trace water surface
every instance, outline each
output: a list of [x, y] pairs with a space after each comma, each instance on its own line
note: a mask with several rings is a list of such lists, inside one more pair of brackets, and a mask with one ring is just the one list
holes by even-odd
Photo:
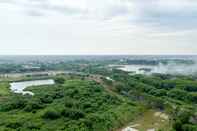
[[46, 79], [48, 80], [36, 80], [28, 81], [14, 82], [10, 83], [10, 87], [11, 91], [15, 92], [13, 93], [17, 93], [28, 94], [33, 95], [33, 92], [28, 91], [24, 91], [25, 88], [32, 86], [48, 85], [51, 85], [55, 83], [54, 80], [50, 79]]

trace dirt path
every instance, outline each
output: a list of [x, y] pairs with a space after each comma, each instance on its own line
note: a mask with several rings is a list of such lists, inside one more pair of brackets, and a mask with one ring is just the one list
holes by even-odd
[[163, 129], [165, 131], [169, 131], [169, 120], [168, 115], [162, 112], [158, 112], [154, 110], [150, 110], [146, 111], [143, 115], [138, 118], [133, 122], [128, 124], [129, 125], [123, 128], [118, 130], [119, 131], [157, 131], [159, 129]]

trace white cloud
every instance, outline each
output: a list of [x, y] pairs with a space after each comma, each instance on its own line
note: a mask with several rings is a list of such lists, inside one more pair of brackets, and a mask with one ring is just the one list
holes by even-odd
[[[133, 7], [133, 3], [127, 0], [79, 0], [76, 2], [77, 1], [67, 0], [7, 0], [9, 1], [2, 0], [4, 1], [0, 1], [0, 3], [2, 3], [11, 4], [21, 8], [21, 10], [35, 12], [41, 12], [48, 13], [45, 11], [52, 12], [57, 12], [61, 13], [65, 15], [73, 15], [71, 14], [78, 15], [87, 17], [91, 17], [98, 18], [96, 17], [103, 18], [107, 17], [106, 18], [118, 15], [123, 15], [125, 14], [134, 12]], [[49, 15], [51, 14], [46, 14]]]
[[[145, 0], [139, 2], [139, 0], [77, 0], [77, 2], [72, 0], [1, 0], [0, 3], [0, 54], [21, 54], [37, 54], [35, 53], [44, 54], [96, 54], [112, 54], [110, 53], [135, 54], [184, 53], [193, 53], [197, 52], [197, 45], [195, 44], [197, 40], [196, 31], [197, 33], [197, 26], [190, 24], [184, 18], [195, 12], [196, 5], [197, 2], [190, 0], [175, 0], [172, 2], [168, 0], [158, 0], [156, 3], [155, 0], [151, 0], [148, 2]], [[179, 23], [187, 29], [182, 29], [178, 27]], [[176, 13], [181, 12], [185, 13], [183, 17]], [[175, 14], [178, 18], [172, 18]], [[187, 28], [191, 25], [192, 29]]]
[[196, 9], [197, 5], [197, 1], [195, 0], [158, 0], [158, 2], [156, 2], [157, 6], [157, 8], [160, 8], [166, 11], [172, 10], [170, 11], [175, 11], [179, 10], [179, 11], [183, 10], [187, 10]]

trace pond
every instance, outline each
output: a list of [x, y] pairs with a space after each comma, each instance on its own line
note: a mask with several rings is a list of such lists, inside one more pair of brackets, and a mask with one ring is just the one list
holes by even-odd
[[28, 91], [24, 91], [25, 88], [32, 86], [48, 85], [51, 85], [55, 83], [53, 79], [49, 79], [45, 80], [36, 80], [28, 81], [14, 82], [10, 83], [10, 87], [11, 91], [13, 91], [15, 93], [27, 94], [34, 95], [33, 92]]

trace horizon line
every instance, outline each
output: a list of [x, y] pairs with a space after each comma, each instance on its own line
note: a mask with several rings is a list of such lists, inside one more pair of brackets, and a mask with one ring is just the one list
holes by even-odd
[[171, 54], [0, 54], [0, 56], [176, 56], [174, 55], [179, 56], [197, 56], [197, 53], [193, 54], [194, 53], [190, 54], [181, 54], [179, 53], [175, 54], [177, 53], [173, 53]]

